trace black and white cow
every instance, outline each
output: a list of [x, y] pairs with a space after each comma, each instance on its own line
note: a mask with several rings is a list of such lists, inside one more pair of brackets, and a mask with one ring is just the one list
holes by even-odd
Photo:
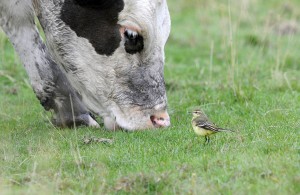
[[[164, 46], [170, 33], [170, 19], [166, 0], [0, 0], [0, 25], [9, 38], [20, 57], [29, 76], [32, 87], [38, 99], [46, 110], [54, 110], [56, 116], [54, 121], [60, 126], [70, 126], [74, 123], [98, 127], [98, 123], [91, 117], [91, 113], [101, 116], [107, 129], [113, 129], [119, 127], [130, 130], [170, 126], [170, 120], [167, 110], [167, 99], [163, 74], [164, 68]], [[42, 40], [35, 24], [35, 16], [37, 16], [46, 36], [46, 47]]]

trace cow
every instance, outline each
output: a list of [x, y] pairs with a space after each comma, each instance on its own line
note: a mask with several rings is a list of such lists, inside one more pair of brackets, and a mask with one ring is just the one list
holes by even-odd
[[[170, 17], [166, 0], [0, 0], [0, 25], [12, 43], [22, 62], [28, 75], [33, 90], [45, 110], [52, 110], [55, 114], [53, 121], [57, 126], [68, 127], [75, 125], [84, 125], [92, 127], [99, 127], [98, 123], [93, 116], [102, 116], [106, 129], [114, 129], [121, 128], [131, 131], [170, 126], [170, 118], [167, 111], [167, 100], [164, 77], [164, 63], [165, 59], [164, 48], [170, 32]], [[36, 25], [37, 17], [45, 36], [45, 42], [41, 36]]]

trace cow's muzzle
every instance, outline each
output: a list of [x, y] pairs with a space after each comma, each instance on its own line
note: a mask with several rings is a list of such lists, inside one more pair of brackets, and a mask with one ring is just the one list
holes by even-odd
[[160, 112], [150, 116], [150, 119], [154, 127], [158, 128], [161, 127], [166, 127], [170, 126], [170, 118], [168, 113], [166, 112], [168, 111], [163, 111], [165, 112]]

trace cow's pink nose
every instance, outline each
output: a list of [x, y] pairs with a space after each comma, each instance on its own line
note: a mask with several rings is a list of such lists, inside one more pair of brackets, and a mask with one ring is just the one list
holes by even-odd
[[166, 127], [170, 126], [170, 118], [167, 112], [162, 112], [151, 116], [150, 118], [154, 127]]

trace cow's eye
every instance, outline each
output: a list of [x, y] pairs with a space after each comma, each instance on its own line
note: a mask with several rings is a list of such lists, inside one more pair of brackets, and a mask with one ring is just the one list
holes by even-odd
[[134, 31], [127, 29], [125, 32], [126, 39], [127, 38], [131, 40], [134, 40], [138, 35], [138, 33]]
[[144, 46], [144, 42], [143, 37], [136, 32], [128, 29], [126, 29], [124, 33], [125, 41], [125, 48], [126, 52], [130, 54], [134, 54], [143, 50]]

